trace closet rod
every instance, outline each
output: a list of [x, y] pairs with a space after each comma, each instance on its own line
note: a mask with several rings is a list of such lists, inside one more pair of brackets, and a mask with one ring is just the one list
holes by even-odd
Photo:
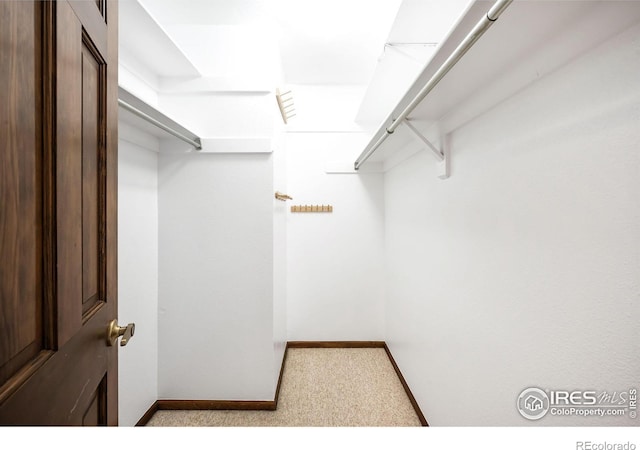
[[384, 131], [384, 132], [374, 144], [370, 142], [353, 165], [357, 171], [360, 167], [395, 130], [434, 88], [498, 18], [502, 13], [514, 0], [497, 0], [484, 17], [478, 22], [472, 30], [457, 47], [429, 80], [414, 98]]
[[199, 137], [194, 140], [186, 136], [161, 122], [135, 107], [131, 105], [125, 101], [119, 98], [118, 101], [119, 106], [120, 106], [139, 117], [147, 121], [170, 134], [183, 141], [195, 147], [196, 150], [201, 150], [202, 146]]

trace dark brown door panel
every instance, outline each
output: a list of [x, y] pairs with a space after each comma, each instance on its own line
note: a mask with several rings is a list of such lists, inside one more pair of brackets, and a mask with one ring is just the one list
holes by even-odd
[[0, 394], [0, 424], [69, 425], [117, 425], [117, 347], [106, 346], [107, 325], [117, 315], [117, 234], [117, 2], [111, 0], [89, 1], [4, 1], [0, 2], [0, 113]]

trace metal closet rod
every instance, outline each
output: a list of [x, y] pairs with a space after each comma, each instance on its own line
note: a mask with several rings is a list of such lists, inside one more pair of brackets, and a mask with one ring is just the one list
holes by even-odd
[[121, 99], [118, 99], [118, 104], [125, 109], [172, 135], [181, 140], [195, 147], [196, 150], [201, 150], [202, 148], [201, 142], [194, 140], [171, 128]]
[[354, 164], [354, 166], [357, 171], [360, 167], [395, 130], [434, 88], [498, 18], [502, 13], [514, 0], [497, 0], [484, 17], [479, 21], [471, 31], [445, 61], [414, 98], [400, 114], [397, 118], [393, 119], [391, 124], [373, 145], [369, 144], [358, 158]]

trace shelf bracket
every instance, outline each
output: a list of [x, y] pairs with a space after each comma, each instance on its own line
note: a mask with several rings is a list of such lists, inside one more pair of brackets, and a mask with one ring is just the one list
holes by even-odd
[[442, 151], [433, 144], [408, 120], [404, 118], [403, 122], [411, 131], [435, 156], [438, 162], [438, 177], [441, 179], [446, 179], [450, 176], [449, 153], [449, 134], [446, 135], [441, 139], [443, 147]]
[[387, 48], [394, 50], [398, 54], [411, 61], [418, 64], [422, 67], [424, 64], [423, 58], [419, 58], [406, 51], [405, 48], [417, 47], [430, 48], [436, 48], [438, 44], [436, 43], [426, 42], [422, 43], [416, 42], [393, 42], [384, 44], [384, 50], [386, 51]]

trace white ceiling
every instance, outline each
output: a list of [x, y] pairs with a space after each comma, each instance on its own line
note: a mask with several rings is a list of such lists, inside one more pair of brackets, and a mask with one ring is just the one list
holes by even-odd
[[225, 77], [244, 76], [248, 73], [258, 73], [271, 78], [278, 78], [286, 84], [339, 85], [367, 85], [371, 79], [401, 4], [400, 0], [149, 0], [137, 0], [203, 77]]
[[430, 58], [436, 48], [472, 0], [120, 0], [120, 66], [146, 82], [157, 93], [169, 94], [193, 89], [216, 92], [272, 92], [276, 87], [293, 89], [297, 116], [294, 125], [345, 129], [358, 128], [373, 129], [386, 117]]

